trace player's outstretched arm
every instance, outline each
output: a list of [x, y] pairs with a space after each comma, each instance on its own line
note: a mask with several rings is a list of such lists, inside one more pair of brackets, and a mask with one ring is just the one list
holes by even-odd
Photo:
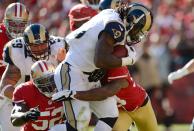
[[170, 84], [172, 84], [174, 80], [180, 79], [181, 78], [189, 74], [194, 72], [194, 59], [191, 60], [182, 68], [174, 72], [171, 72], [168, 76], [168, 80]]
[[1, 94], [2, 94], [10, 99], [12, 98], [12, 96], [14, 89], [15, 84], [18, 82], [21, 76], [20, 71], [15, 65], [8, 64], [6, 67], [6, 70], [5, 70], [3, 75], [1, 79], [0, 86], [0, 90]]
[[17, 103], [16, 105], [15, 103], [13, 110], [12, 108], [11, 117], [11, 121], [14, 127], [15, 126], [21, 126], [30, 120], [37, 120], [40, 115], [40, 111], [36, 108], [31, 108], [29, 111], [26, 105], [22, 103]]
[[64, 90], [54, 94], [52, 97], [52, 100], [55, 101], [61, 101], [73, 99], [77, 99], [85, 101], [98, 101], [103, 100], [109, 97], [113, 96], [122, 88], [124, 88], [128, 86], [128, 81], [125, 79], [116, 79], [118, 80], [114, 80], [103, 86], [99, 88], [95, 88], [90, 90], [84, 91], [80, 91]]

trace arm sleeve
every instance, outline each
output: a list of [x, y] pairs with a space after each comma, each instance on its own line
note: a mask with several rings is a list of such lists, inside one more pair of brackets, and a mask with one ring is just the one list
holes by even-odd
[[108, 81], [112, 81], [112, 80], [124, 78], [128, 79], [129, 75], [129, 73], [127, 67], [121, 67], [117, 68], [109, 69], [107, 72], [107, 77]]
[[13, 99], [12, 97], [13, 103], [21, 103], [25, 102], [24, 99], [24, 98], [22, 94], [23, 94], [22, 91], [22, 86], [20, 85], [16, 87], [13, 93]]
[[13, 61], [11, 59], [10, 52], [11, 54], [10, 47], [7, 45], [6, 45], [3, 50], [3, 60], [9, 64], [12, 65], [14, 65]]
[[120, 23], [116, 21], [111, 21], [109, 22], [105, 25], [104, 32], [106, 32], [113, 37], [116, 42], [122, 42], [124, 40], [125, 36], [125, 27]]

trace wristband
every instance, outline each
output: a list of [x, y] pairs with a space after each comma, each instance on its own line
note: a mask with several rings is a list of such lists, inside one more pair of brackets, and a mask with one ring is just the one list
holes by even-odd
[[73, 99], [77, 99], [74, 97], [77, 93], [76, 91], [72, 91], [72, 94], [69, 96]]
[[135, 64], [134, 63], [134, 60], [132, 58], [128, 57], [124, 57], [123, 59], [122, 57], [122, 66], [131, 65]]
[[178, 77], [179, 78], [180, 78], [190, 73], [189, 72], [186, 68], [181, 68], [183, 69], [179, 69], [176, 73], [176, 74]]

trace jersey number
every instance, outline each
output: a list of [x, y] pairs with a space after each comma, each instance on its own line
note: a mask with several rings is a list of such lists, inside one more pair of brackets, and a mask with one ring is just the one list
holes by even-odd
[[22, 43], [14, 43], [13, 42], [12, 47], [17, 48], [22, 48], [23, 47]]
[[[50, 128], [54, 126], [56, 121], [59, 121], [62, 117], [62, 112], [63, 108], [61, 107], [55, 109], [51, 111], [49, 111], [41, 112], [41, 116], [46, 117], [56, 117], [50, 120], [39, 120], [35, 121], [36, 123], [32, 123], [32, 127], [36, 130], [47, 130], [45, 129]], [[36, 124], [40, 123], [38, 124], [42, 123], [41, 126], [35, 124], [38, 123]], [[59, 116], [55, 116], [59, 113], [61, 114]]]

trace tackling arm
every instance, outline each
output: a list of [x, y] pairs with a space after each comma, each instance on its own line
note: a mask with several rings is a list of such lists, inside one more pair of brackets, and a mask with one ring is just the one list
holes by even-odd
[[169, 83], [171, 83], [175, 80], [179, 79], [189, 74], [194, 72], [194, 59], [191, 60], [182, 68], [176, 71], [171, 73], [168, 75], [168, 79]]
[[109, 97], [113, 96], [122, 88], [128, 87], [129, 82], [125, 79], [116, 79], [118, 80], [114, 80], [103, 86], [99, 88], [95, 88], [90, 90], [84, 91], [80, 91], [64, 90], [56, 93], [52, 96], [52, 100], [55, 101], [62, 101], [72, 99], [77, 99], [85, 101], [98, 101], [103, 100]]
[[5, 70], [1, 80], [0, 86], [0, 90], [1, 94], [2, 94], [7, 97], [11, 99], [12, 97], [12, 96], [14, 89], [15, 84], [16, 84], [21, 77], [20, 70], [14, 65], [10, 65], [9, 63], [6, 67], [6, 70]]

